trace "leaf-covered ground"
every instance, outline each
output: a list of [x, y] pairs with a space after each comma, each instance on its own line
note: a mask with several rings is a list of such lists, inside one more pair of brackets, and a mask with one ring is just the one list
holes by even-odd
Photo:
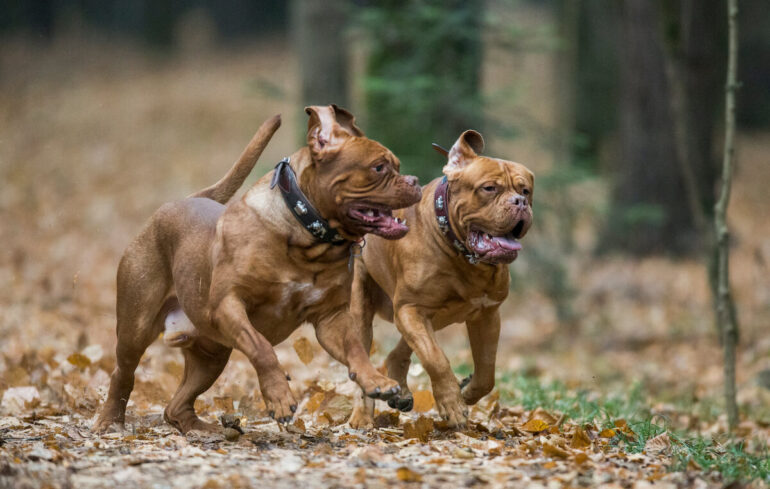
[[[94, 409], [104, 394], [108, 362], [99, 346], [90, 346], [73, 354], [28, 355], [25, 364], [37, 386], [10, 388], [4, 392], [0, 422], [0, 487], [259, 487], [292, 487], [299, 483], [311, 487], [383, 487], [412, 482], [427, 487], [510, 487], [513, 483], [541, 487], [720, 487], [732, 481], [754, 481], [755, 486], [770, 481], [770, 463], [766, 446], [770, 430], [746, 421], [741, 428], [747, 442], [728, 438], [719, 422], [714, 422], [709, 435], [698, 439], [680, 428], [690, 415], [647, 408], [637, 387], [615, 398], [604, 398], [586, 391], [574, 392], [559, 384], [544, 385], [535, 379], [517, 375], [501, 375], [498, 389], [472, 408], [468, 428], [457, 431], [448, 430], [437, 417], [430, 390], [416, 390], [413, 413], [397, 413], [380, 401], [374, 430], [352, 430], [346, 423], [357, 387], [344, 379], [344, 369], [312, 351], [303, 335], [294, 343], [299, 358], [322, 369], [324, 380], [313, 380], [309, 371], [292, 381], [295, 391], [303, 394], [294, 422], [284, 427], [267, 417], [257, 391], [245, 388], [243, 396], [204, 396], [198, 404], [199, 412], [210, 419], [219, 419], [223, 426], [221, 434], [193, 432], [183, 436], [162, 421], [162, 407], [153, 396], [163, 391], [162, 378], [180, 367], [175, 361], [155, 358], [139, 369], [137, 400], [130, 402], [127, 428], [98, 437], [90, 432]], [[228, 370], [228, 378], [250, 376], [248, 364], [238, 362]], [[426, 383], [421, 367], [415, 364], [409, 377], [418, 385]], [[299, 367], [300, 361], [288, 359], [283, 363]]]

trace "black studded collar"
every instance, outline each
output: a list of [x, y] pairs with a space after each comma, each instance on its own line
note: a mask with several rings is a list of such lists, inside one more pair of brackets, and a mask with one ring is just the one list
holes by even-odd
[[299, 187], [295, 173], [290, 164], [290, 158], [286, 157], [276, 165], [270, 187], [271, 189], [277, 185], [287, 206], [295, 217], [303, 226], [309, 232], [318, 240], [335, 245], [341, 245], [349, 242], [341, 236], [336, 229], [331, 226], [312, 205]]
[[448, 180], [445, 175], [436, 188], [434, 196], [434, 208], [437, 221], [439, 228], [442, 233], [457, 251], [466, 258], [469, 263], [474, 265], [479, 262], [479, 256], [474, 252], [468, 250], [452, 229], [449, 220], [448, 209], [449, 197]]

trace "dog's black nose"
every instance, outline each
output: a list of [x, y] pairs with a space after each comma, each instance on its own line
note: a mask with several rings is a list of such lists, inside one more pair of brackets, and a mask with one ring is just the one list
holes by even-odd
[[527, 207], [528, 203], [527, 197], [519, 194], [515, 194], [512, 198], [511, 200], [512, 204], [520, 209], [523, 209]]

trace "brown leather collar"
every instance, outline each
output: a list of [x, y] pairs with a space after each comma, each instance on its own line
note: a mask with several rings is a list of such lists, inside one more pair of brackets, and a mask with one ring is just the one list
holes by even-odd
[[475, 265], [479, 262], [479, 257], [476, 253], [469, 250], [467, 248], [457, 236], [452, 229], [449, 220], [448, 210], [449, 198], [448, 180], [445, 175], [436, 188], [434, 196], [434, 208], [437, 221], [440, 230], [456, 250], [466, 258], [468, 262]]
[[287, 206], [295, 217], [303, 226], [309, 232], [319, 240], [336, 245], [344, 244], [348, 242], [329, 224], [313, 206], [298, 186], [295, 173], [290, 164], [290, 158], [286, 157], [277, 164], [270, 185], [271, 189], [277, 185]]

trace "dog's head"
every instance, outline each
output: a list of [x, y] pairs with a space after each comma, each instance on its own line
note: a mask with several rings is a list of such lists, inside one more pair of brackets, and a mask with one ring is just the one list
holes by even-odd
[[510, 263], [515, 260], [521, 247], [518, 240], [526, 234], [532, 223], [533, 215], [532, 208], [534, 185], [534, 174], [524, 166], [518, 163], [479, 155], [485, 146], [482, 136], [477, 131], [469, 130], [463, 133], [449, 151], [447, 163], [443, 170], [448, 179], [450, 187], [450, 209], [461, 236], [465, 236], [466, 247], [479, 255], [480, 259], [488, 263]]
[[311, 155], [317, 194], [316, 203], [327, 219], [339, 222], [343, 232], [353, 236], [361, 236], [370, 232], [388, 239], [402, 238], [408, 231], [406, 224], [393, 216], [391, 211], [415, 204], [421, 199], [421, 190], [416, 177], [399, 174], [400, 162], [389, 150], [379, 143], [366, 137], [361, 129], [356, 126], [354, 115], [332, 104], [331, 106], [312, 106], [305, 109], [309, 116], [307, 142]]

